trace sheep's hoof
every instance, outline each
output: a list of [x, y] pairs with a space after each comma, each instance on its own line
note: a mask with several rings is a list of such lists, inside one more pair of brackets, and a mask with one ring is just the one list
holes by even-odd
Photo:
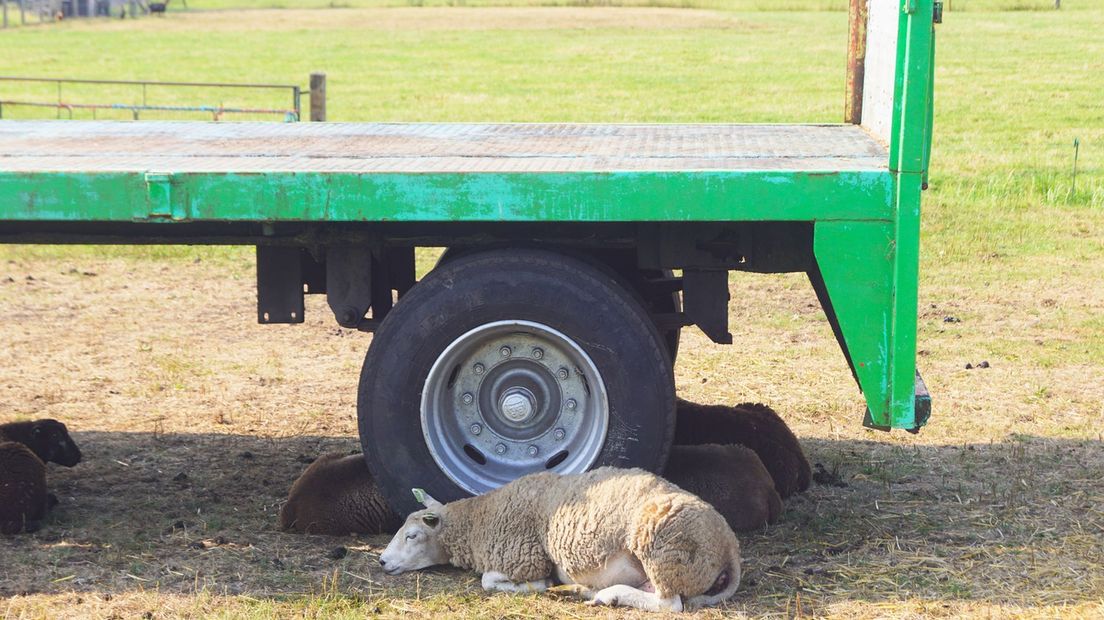
[[589, 588], [580, 584], [564, 584], [548, 587], [547, 592], [559, 596], [572, 596], [578, 598], [590, 598], [591, 592]]

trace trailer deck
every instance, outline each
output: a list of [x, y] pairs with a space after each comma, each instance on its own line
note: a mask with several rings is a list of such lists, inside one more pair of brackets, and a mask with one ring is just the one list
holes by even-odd
[[576, 222], [891, 219], [893, 181], [886, 147], [859, 125], [747, 125], [467, 124], [0, 121], [0, 199], [6, 220], [36, 222], [194, 222], [567, 221]]
[[229, 173], [244, 172], [351, 173], [609, 172], [624, 171], [734, 170], [817, 171], [886, 170], [888, 150], [858, 125], [825, 125], [682, 124], [677, 125], [602, 124], [303, 123], [155, 122], [39, 122], [0, 123], [0, 169], [10, 171]]

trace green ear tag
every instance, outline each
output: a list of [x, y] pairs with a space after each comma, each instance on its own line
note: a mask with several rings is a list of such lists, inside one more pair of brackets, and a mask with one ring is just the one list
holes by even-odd
[[426, 500], [426, 495], [424, 490], [420, 488], [413, 488], [412, 492], [415, 498], [418, 503], [424, 504]]

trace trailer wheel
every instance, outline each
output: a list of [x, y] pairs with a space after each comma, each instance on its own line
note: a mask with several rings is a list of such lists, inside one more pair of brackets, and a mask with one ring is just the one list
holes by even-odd
[[497, 250], [465, 255], [440, 266], [419, 282], [382, 322], [364, 361], [358, 395], [358, 423], [365, 457], [386, 498], [402, 513], [416, 508], [410, 489], [421, 486], [443, 502], [485, 492], [525, 474], [540, 471], [576, 473], [604, 465], [660, 470], [665, 463], [674, 431], [674, 389], [672, 368], [665, 343], [637, 299], [608, 274], [580, 260], [542, 250]]

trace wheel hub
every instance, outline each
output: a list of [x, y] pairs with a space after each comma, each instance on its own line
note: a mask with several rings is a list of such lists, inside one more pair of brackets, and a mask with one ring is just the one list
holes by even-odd
[[480, 326], [457, 338], [439, 356], [427, 376], [422, 394], [421, 419], [426, 444], [437, 465], [457, 484], [471, 493], [483, 493], [530, 472], [547, 470], [565, 473], [582, 473], [595, 462], [603, 446], [608, 425], [608, 403], [604, 383], [589, 356], [569, 337], [546, 325], [525, 321], [500, 321]]
[[535, 409], [534, 398], [533, 394], [526, 389], [521, 387], [514, 387], [507, 390], [500, 401], [499, 409], [504, 417], [513, 422], [518, 423], [523, 423], [532, 417]]

